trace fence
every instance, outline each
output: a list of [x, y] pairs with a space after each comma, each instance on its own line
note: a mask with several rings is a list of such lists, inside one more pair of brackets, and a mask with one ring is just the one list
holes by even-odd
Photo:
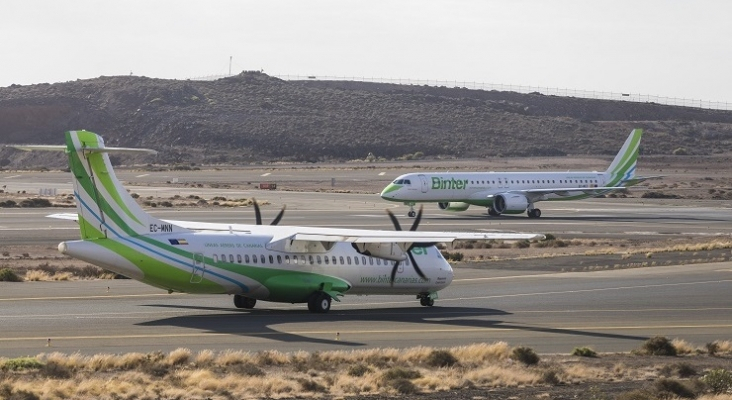
[[[346, 81], [411, 85], [460, 88], [491, 91], [505, 91], [521, 93], [538, 93], [546, 95], [569, 97], [636, 102], [641, 103], [652, 103], [666, 105], [719, 110], [732, 110], [732, 103], [726, 102], [660, 96], [635, 93], [609, 92], [543, 87], [458, 81], [422, 80], [395, 78], [343, 77], [332, 76], [272, 75], [280, 79], [295, 81], [311, 80], [330, 81]], [[213, 80], [227, 77], [227, 75], [212, 75], [203, 77], [191, 78], [191, 80]]]

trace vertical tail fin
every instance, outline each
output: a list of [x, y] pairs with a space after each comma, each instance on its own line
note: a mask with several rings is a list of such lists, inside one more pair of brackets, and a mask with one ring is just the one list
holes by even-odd
[[624, 182], [634, 178], [641, 137], [643, 132], [642, 129], [634, 129], [628, 137], [622, 147], [605, 173], [608, 177], [605, 186], [622, 186]]
[[101, 137], [91, 132], [81, 130], [66, 132], [66, 150], [73, 179], [75, 196], [77, 200], [77, 208], [82, 239], [104, 238], [110, 236], [133, 236], [158, 232], [187, 232], [188, 230], [162, 221], [151, 216], [143, 210], [127, 192], [116, 177], [109, 159], [108, 153], [155, 152], [150, 150], [122, 148], [106, 148]]

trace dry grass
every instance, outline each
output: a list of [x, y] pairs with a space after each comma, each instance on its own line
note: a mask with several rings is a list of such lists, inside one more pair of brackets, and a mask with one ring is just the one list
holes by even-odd
[[[112, 392], [117, 399], [149, 398], [279, 398], [292, 396], [307, 397], [373, 395], [398, 395], [407, 385], [420, 392], [454, 391], [463, 388], [486, 388], [554, 385], [558, 382], [577, 384], [590, 382], [658, 380], [669, 367], [652, 360], [644, 365], [630, 365], [614, 362], [597, 363], [597, 358], [587, 360], [569, 356], [554, 356], [528, 367], [509, 358], [513, 349], [505, 341], [441, 349], [425, 347], [327, 351], [311, 353], [303, 351], [285, 353], [277, 351], [249, 352], [231, 350], [220, 352], [205, 350], [194, 354], [188, 349], [177, 349], [168, 353], [95, 354], [91, 355], [52, 353], [38, 355], [35, 359], [45, 365], [18, 371], [5, 371], [0, 377], [0, 387], [13, 393], [30, 393], [45, 399], [90, 398], [110, 399]], [[449, 367], [434, 367], [429, 365], [430, 358], [438, 350], [452, 354], [458, 362]], [[680, 338], [672, 342], [681, 354], [696, 354], [700, 349]], [[730, 341], [718, 341], [719, 353], [730, 353]], [[361, 366], [359, 374], [348, 374], [354, 365]], [[11, 360], [0, 358], [0, 371]], [[706, 400], [732, 400], [717, 396]]]

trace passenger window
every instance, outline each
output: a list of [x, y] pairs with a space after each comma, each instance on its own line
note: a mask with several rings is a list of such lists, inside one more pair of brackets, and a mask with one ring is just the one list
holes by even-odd
[[328, 256], [324, 256], [324, 263], [327, 265], [329, 265], [329, 258]]
[[252, 258], [252, 263], [255, 264], [258, 262], [258, 259], [256, 255], [253, 255]]
[[241, 254], [237, 254], [237, 263], [241, 264], [242, 263], [242, 259]]
[[286, 264], [290, 264], [290, 260], [289, 255], [285, 255], [285, 262]]
[[364, 264], [362, 265], [366, 265], [366, 256], [361, 256], [361, 262]]
[[277, 255], [277, 260], [278, 264], [282, 264], [282, 259], [281, 255]]
[[332, 256], [332, 264], [335, 265], [337, 264], [336, 256]]
[[232, 263], [234, 262], [234, 256], [231, 254], [229, 254], [229, 262]]
[[378, 258], [376, 258], [376, 262], [378, 266], [379, 265], [380, 267], [381, 263], [381, 260]]
[[350, 265], [351, 265], [351, 258], [349, 255], [347, 258], [347, 264]]
[[292, 259], [292, 263], [296, 265], [298, 264], [298, 257], [295, 255], [293, 255]]
[[222, 262], [226, 262], [226, 256], [225, 254], [221, 254], [220, 259]]
[[213, 254], [213, 258], [214, 262], [218, 262], [218, 256], [215, 254]]
[[274, 264], [274, 259], [273, 255], [269, 255], [269, 260], [270, 264]]
[[265, 264], [266, 262], [265, 256], [263, 255], [260, 256], [261, 264]]
[[371, 256], [369, 259], [369, 263], [370, 265], [374, 265], [374, 260]]
[[345, 265], [344, 258], [345, 257], [341, 256], [339, 257], [340, 265]]
[[359, 265], [359, 260], [357, 255], [356, 257], [355, 255], [354, 260], [355, 265]]
[[245, 253], [244, 258], [245, 263], [249, 263], [250, 261], [249, 256], [250, 255], [246, 254]]
[[317, 255], [316, 258], [317, 263], [319, 266], [322, 262], [321, 256], [319, 255]]
[[307, 258], [309, 258], [309, 264], [312, 264], [310, 265], [314, 264], [314, 259], [312, 255], [311, 255]]

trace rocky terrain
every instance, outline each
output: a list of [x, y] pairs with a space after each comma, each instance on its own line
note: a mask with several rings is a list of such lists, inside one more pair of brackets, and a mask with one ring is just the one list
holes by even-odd
[[[285, 81], [257, 72], [244, 72], [238, 75], [213, 81], [168, 80], [129, 76], [104, 77], [53, 84], [17, 85], [0, 88], [0, 144], [62, 144], [62, 131], [85, 128], [102, 134], [109, 145], [154, 148], [162, 153], [156, 158], [135, 161], [163, 163], [247, 164], [258, 161], [339, 161], [366, 158], [370, 152], [377, 158], [489, 158], [522, 156], [613, 155], [634, 127], [646, 129], [641, 149], [643, 155], [717, 155], [729, 152], [732, 144], [732, 112], [652, 104], [438, 87], [338, 81]], [[36, 166], [64, 167], [63, 155], [27, 154], [4, 148], [0, 153], [0, 167], [17, 168]]]

